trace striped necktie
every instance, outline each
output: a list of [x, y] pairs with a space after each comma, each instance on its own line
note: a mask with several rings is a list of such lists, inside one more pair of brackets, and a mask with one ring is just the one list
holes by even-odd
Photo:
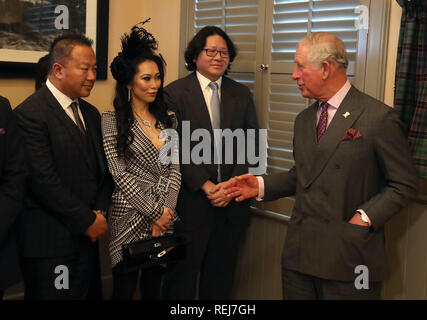
[[71, 106], [72, 111], [76, 122], [75, 122], [77, 126], [84, 135], [85, 133], [85, 128], [81, 119], [78, 113], [77, 107], [77, 103], [76, 102], [72, 102], [70, 106]]

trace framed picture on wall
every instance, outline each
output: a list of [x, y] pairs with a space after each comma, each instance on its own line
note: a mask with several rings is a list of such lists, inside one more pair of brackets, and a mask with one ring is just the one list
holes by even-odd
[[93, 47], [96, 53], [98, 67], [97, 80], [107, 80], [108, 40], [109, 0], [0, 0], [0, 78], [34, 78], [36, 64], [40, 58], [46, 55], [53, 40], [56, 36], [69, 32], [82, 33], [94, 41]]

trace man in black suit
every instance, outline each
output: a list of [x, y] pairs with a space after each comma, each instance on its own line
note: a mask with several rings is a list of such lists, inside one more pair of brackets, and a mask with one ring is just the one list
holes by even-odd
[[7, 99], [0, 97], [0, 301], [3, 296], [3, 290], [9, 286], [19, 281], [21, 277], [18, 258], [15, 235], [13, 225], [21, 209], [24, 192], [24, 185], [26, 172], [25, 167], [25, 154], [18, 130], [15, 117]]
[[177, 213], [182, 220], [176, 224], [176, 232], [185, 234], [188, 239], [187, 258], [176, 265], [166, 277], [164, 287], [164, 298], [169, 299], [195, 299], [197, 278], [200, 271], [199, 292], [199, 299], [229, 299], [233, 282], [238, 250], [241, 238], [249, 217], [249, 202], [235, 203], [226, 198], [222, 188], [222, 181], [226, 181], [232, 176], [248, 172], [248, 162], [238, 164], [236, 160], [238, 145], [234, 140], [233, 146], [226, 151], [233, 154], [233, 163], [224, 163], [225, 151], [222, 147], [222, 165], [214, 164], [215, 151], [213, 129], [242, 129], [245, 133], [249, 129], [258, 130], [258, 125], [255, 109], [249, 88], [223, 76], [236, 54], [235, 47], [226, 33], [218, 27], [208, 26], [199, 31], [189, 43], [185, 56], [187, 67], [193, 73], [168, 85], [165, 89], [165, 100], [169, 107], [175, 110], [179, 121], [182, 148], [188, 144], [192, 151], [199, 141], [189, 141], [189, 135], [199, 129], [205, 129], [211, 139], [208, 145], [211, 152], [200, 165], [193, 159], [186, 160], [189, 150], [181, 152], [182, 185], [177, 205]]
[[361, 92], [351, 85], [346, 76], [348, 60], [343, 43], [334, 35], [322, 32], [310, 34], [300, 42], [295, 55], [295, 67], [293, 75], [303, 96], [318, 100], [298, 115], [294, 127], [294, 152], [295, 166], [287, 172], [259, 177], [244, 175], [227, 183], [229, 196], [236, 196], [238, 201], [257, 196], [266, 200], [273, 200], [286, 196], [297, 195], [286, 237], [282, 260], [283, 293], [284, 299], [380, 299], [381, 281], [388, 276], [388, 271], [385, 247], [384, 224], [404, 207], [417, 189], [417, 174], [411, 158], [401, 124], [391, 108]]
[[89, 96], [96, 78], [96, 58], [92, 47], [92, 41], [81, 35], [70, 34], [55, 39], [50, 50], [51, 68], [46, 85], [28, 98], [15, 109], [24, 136], [29, 174], [23, 212], [19, 225], [19, 241], [22, 257], [22, 262], [26, 299], [87, 299], [89, 287], [97, 273], [98, 259], [96, 242], [107, 230], [106, 220], [103, 214], [107, 210], [111, 194], [111, 182], [103, 152], [100, 122], [100, 115], [96, 108], [80, 98]]

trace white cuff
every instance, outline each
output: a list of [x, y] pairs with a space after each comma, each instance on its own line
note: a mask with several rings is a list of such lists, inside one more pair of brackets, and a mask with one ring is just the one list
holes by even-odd
[[256, 177], [258, 180], [258, 196], [256, 197], [256, 201], [263, 201], [264, 195], [264, 181], [262, 177], [260, 176], [256, 176]]
[[370, 227], [371, 225], [371, 221], [369, 217], [365, 212], [365, 211], [361, 209], [357, 209], [356, 211], [360, 212], [360, 213], [362, 216], [363, 217], [367, 220], [368, 220], [368, 223]]

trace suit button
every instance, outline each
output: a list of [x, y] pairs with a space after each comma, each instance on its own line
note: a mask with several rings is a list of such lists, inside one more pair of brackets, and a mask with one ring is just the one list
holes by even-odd
[[327, 224], [331, 223], [330, 222], [330, 220], [326, 218], [324, 218], [323, 221]]
[[329, 195], [328, 191], [324, 190], [323, 191], [324, 195], [327, 196]]
[[338, 169], [340, 169], [340, 165], [339, 164], [335, 164], [335, 168]]

